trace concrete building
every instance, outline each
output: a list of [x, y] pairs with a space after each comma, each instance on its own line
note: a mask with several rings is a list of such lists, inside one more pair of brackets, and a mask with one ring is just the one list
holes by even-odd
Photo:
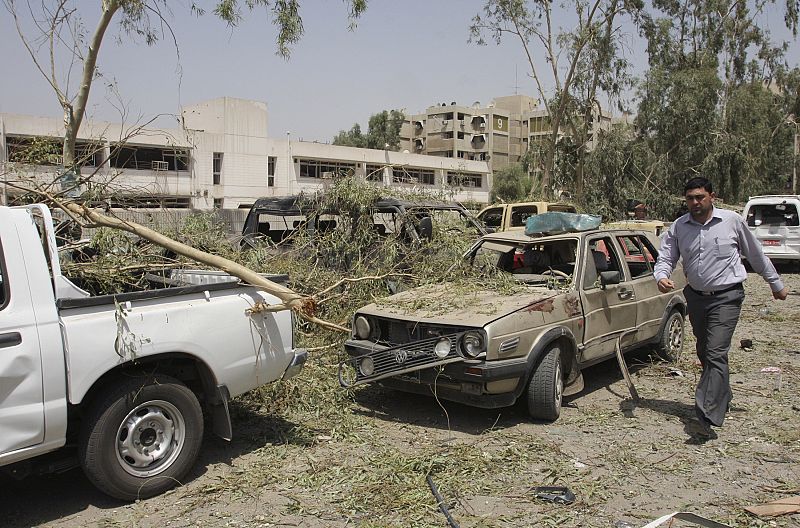
[[[477, 102], [469, 106], [458, 105], [454, 102], [438, 104], [427, 108], [425, 113], [408, 116], [400, 131], [401, 150], [449, 158], [488, 161], [491, 170], [497, 170], [519, 161], [531, 146], [544, 140], [551, 132], [550, 121], [547, 110], [539, 106], [539, 101], [526, 95], [513, 95], [494, 98], [486, 107]], [[603, 111], [597, 111], [593, 121], [593, 127], [588, 148], [593, 148], [598, 131], [611, 129], [611, 117]], [[558, 136], [568, 135], [562, 126]]]
[[[349, 173], [384, 186], [435, 191], [455, 200], [487, 203], [492, 181], [486, 161], [460, 158], [449, 159], [421, 154], [364, 149], [293, 140], [289, 135], [277, 139], [268, 137], [267, 104], [260, 102], [224, 97], [185, 107], [182, 112], [182, 125], [171, 129], [136, 128], [119, 123], [85, 123], [81, 130], [77, 150], [83, 176], [91, 175], [94, 182], [107, 185], [114, 192], [109, 206], [214, 209], [249, 208], [258, 197], [284, 195], [323, 189], [341, 174]], [[26, 171], [43, 180], [56, 178], [61, 162], [57, 141], [65, 134], [62, 119], [0, 113], [0, 168], [4, 180], [9, 181]], [[26, 165], [26, 153], [38, 146], [37, 166]], [[4, 193], [15, 193], [12, 188], [2, 184]]]

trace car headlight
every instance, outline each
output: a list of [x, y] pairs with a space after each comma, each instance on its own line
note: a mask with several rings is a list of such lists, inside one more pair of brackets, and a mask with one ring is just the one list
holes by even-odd
[[356, 316], [354, 323], [355, 336], [360, 339], [366, 339], [370, 336], [371, 328], [369, 321], [366, 317], [362, 316]]
[[368, 377], [374, 375], [374, 361], [372, 357], [368, 356], [361, 359], [359, 363], [359, 370], [363, 376]]
[[485, 345], [483, 336], [480, 332], [474, 331], [467, 331], [462, 336], [460, 340], [460, 350], [465, 357], [474, 358], [478, 356], [485, 351]]
[[447, 338], [442, 338], [437, 341], [434, 347], [434, 352], [437, 357], [441, 359], [445, 358], [449, 354], [451, 346], [450, 340]]

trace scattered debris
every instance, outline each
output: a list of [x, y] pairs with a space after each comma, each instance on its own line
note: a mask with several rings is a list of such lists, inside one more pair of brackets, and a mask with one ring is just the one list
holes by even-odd
[[753, 341], [750, 339], [742, 339], [740, 342], [740, 347], [743, 349], [747, 350], [751, 350], [753, 347]]
[[750, 513], [757, 516], [776, 516], [788, 514], [800, 513], [800, 495], [794, 495], [796, 496], [785, 497], [765, 504], [745, 507], [744, 509]]
[[781, 389], [782, 381], [782, 371], [780, 367], [770, 366], [761, 369], [761, 373], [766, 375], [766, 377], [772, 377], [774, 381], [774, 390], [777, 391]]
[[680, 370], [679, 369], [671, 368], [668, 373], [668, 376], [673, 377], [685, 377], [684, 373]]
[[620, 342], [628, 334], [637, 331], [637, 329], [632, 329], [621, 333], [617, 339], [615, 348], [617, 360], [624, 379], [627, 385], [633, 401], [637, 403], [641, 400], [631, 378], [621, 350]]
[[[643, 528], [654, 528], [662, 525], [667, 521], [674, 519], [683, 520], [696, 525], [708, 528], [732, 528], [728, 525], [724, 524], [687, 512], [675, 512], [661, 517], [642, 527]], [[668, 526], [672, 526], [671, 522]]]
[[453, 518], [444, 502], [444, 500], [437, 488], [430, 475], [427, 475], [426, 479], [429, 486], [433, 494], [437, 501], [437, 505], [439, 509], [445, 516], [450, 527], [453, 528], [460, 528], [457, 522]]
[[635, 528], [635, 526], [629, 522], [620, 520], [620, 521], [615, 522], [614, 527], [615, 528]]
[[574, 459], [574, 467], [578, 469], [582, 469], [587, 467], [588, 466], [584, 463], [576, 459], [575, 461]]
[[572, 504], [576, 499], [575, 494], [565, 487], [553, 486], [540, 486], [533, 489], [536, 497], [542, 500], [559, 504]]

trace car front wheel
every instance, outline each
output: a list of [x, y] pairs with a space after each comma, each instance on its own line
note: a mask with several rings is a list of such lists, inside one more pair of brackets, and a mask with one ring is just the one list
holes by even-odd
[[662, 332], [656, 345], [656, 351], [661, 358], [669, 362], [677, 362], [683, 350], [685, 321], [683, 316], [678, 310], [673, 310], [669, 315], [664, 325]]
[[553, 421], [559, 417], [563, 398], [563, 380], [560, 349], [554, 345], [547, 351], [531, 377], [528, 387], [527, 394], [528, 411], [531, 417], [538, 420]]
[[151, 497], [174, 487], [192, 467], [197, 457], [203, 436], [203, 414], [197, 399], [193, 392], [181, 382], [171, 377], [157, 375], [148, 377], [135, 377], [112, 386], [98, 396], [89, 411], [82, 428], [79, 456], [84, 472], [93, 484], [108, 495], [124, 500], [132, 500]]

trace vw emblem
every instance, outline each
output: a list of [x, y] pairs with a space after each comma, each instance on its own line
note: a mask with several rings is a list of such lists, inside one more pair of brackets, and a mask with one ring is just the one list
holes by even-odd
[[404, 349], [400, 349], [395, 352], [395, 360], [397, 364], [402, 365], [407, 361], [408, 357], [408, 351]]

